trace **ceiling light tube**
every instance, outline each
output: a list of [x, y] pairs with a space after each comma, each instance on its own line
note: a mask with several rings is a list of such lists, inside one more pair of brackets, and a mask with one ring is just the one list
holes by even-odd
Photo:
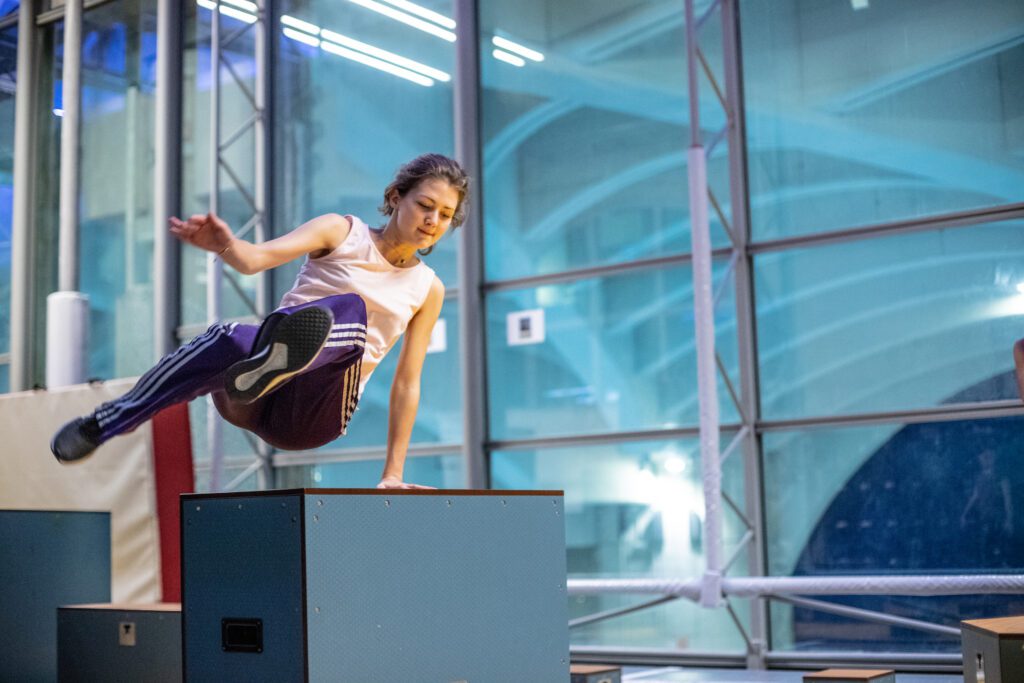
[[325, 51], [366, 65], [424, 86], [432, 86], [434, 81], [420, 74], [359, 52], [354, 51], [331, 42], [321, 42], [321, 48]]
[[[220, 6], [220, 13], [224, 15], [249, 24], [257, 22], [257, 17], [222, 3]], [[214, 11], [217, 7], [217, 3], [210, 0], [197, 0], [197, 4], [207, 10]]]
[[285, 36], [302, 43], [315, 47], [320, 47], [321, 41], [314, 36], [286, 27], [282, 29]]
[[498, 36], [494, 36], [491, 41], [495, 46], [530, 59], [530, 60], [539, 62], [544, 60], [544, 54], [526, 47], [512, 41]]
[[524, 67], [526, 61], [516, 55], [495, 48], [492, 53], [493, 57], [499, 60], [513, 65], [519, 67]]
[[384, 0], [385, 2], [409, 13], [416, 15], [433, 22], [447, 29], [456, 29], [456, 23], [453, 19], [423, 7], [407, 0]]
[[401, 11], [373, 0], [349, 0], [353, 3], [374, 11], [398, 21], [451, 42], [456, 41], [456, 35], [450, 31]]
[[321, 34], [324, 39], [384, 60], [439, 81], [447, 82], [451, 80], [450, 74], [404, 57], [326, 29], [322, 29]]
[[316, 25], [300, 20], [289, 15], [281, 15], [281, 23], [292, 28], [314, 35], [318, 35], [321, 29]]
[[255, 14], [257, 14], [259, 9], [257, 5], [249, 0], [223, 0], [221, 1], [235, 6], [245, 11]]

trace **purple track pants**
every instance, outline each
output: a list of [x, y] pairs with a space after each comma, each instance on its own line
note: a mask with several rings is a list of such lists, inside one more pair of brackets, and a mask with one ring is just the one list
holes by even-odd
[[235, 425], [253, 432], [274, 447], [287, 450], [302, 450], [315, 448], [331, 441], [344, 433], [357, 402], [366, 326], [365, 302], [356, 294], [341, 294], [295, 306], [279, 309], [273, 313], [287, 313], [313, 306], [330, 309], [334, 316], [334, 323], [327, 343], [310, 366], [271, 393], [248, 405], [231, 402], [224, 391], [224, 373], [231, 365], [249, 356], [261, 326], [235, 323], [218, 323], [162, 359], [142, 377], [128, 393], [97, 408], [93, 415], [99, 421], [102, 441], [134, 429], [164, 408], [209, 393], [225, 419]]

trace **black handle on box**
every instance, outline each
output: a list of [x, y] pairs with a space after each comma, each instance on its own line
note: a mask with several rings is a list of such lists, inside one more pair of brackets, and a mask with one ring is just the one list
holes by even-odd
[[262, 653], [263, 647], [262, 619], [254, 618], [222, 618], [222, 650], [226, 652]]

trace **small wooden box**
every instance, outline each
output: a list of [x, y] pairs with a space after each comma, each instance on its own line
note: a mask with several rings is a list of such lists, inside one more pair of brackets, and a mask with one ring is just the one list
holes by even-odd
[[143, 683], [177, 683], [182, 680], [181, 607], [176, 603], [142, 604], [104, 604], [63, 605], [57, 609], [57, 680], [61, 683], [122, 680]]
[[961, 624], [964, 679], [966, 683], [1017, 683], [1024, 680], [1024, 616], [965, 621]]
[[895, 671], [890, 670], [844, 669], [828, 669], [822, 671], [806, 674], [803, 679], [805, 683], [862, 683], [866, 682], [877, 683], [896, 683]]
[[621, 683], [621, 667], [605, 665], [573, 664], [570, 668], [570, 683]]

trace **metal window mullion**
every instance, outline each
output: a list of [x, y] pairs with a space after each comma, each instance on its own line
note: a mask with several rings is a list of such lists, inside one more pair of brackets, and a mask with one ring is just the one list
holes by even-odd
[[453, 91], [453, 106], [455, 138], [455, 156], [476, 184], [474, 204], [461, 231], [461, 247], [458, 254], [460, 328], [459, 332], [463, 414], [462, 452], [464, 461], [466, 485], [470, 488], [482, 488], [489, 483], [489, 474], [486, 470], [487, 412], [487, 389], [485, 343], [486, 318], [484, 314], [483, 285], [483, 201], [481, 152], [479, 140], [480, 106], [478, 8], [476, 0], [454, 0], [454, 13], [459, 39], [455, 45], [455, 75]]
[[179, 215], [181, 206], [181, 158], [180, 154], [182, 89], [183, 31], [181, 4], [178, 0], [158, 0], [157, 13], [157, 71], [155, 101], [155, 142], [153, 226], [154, 234], [153, 275], [154, 297], [154, 355], [156, 359], [171, 352], [178, 345], [175, 333], [180, 317], [180, 283], [179, 260], [180, 250], [177, 240], [169, 233], [166, 221], [169, 215]]
[[[209, 167], [210, 184], [209, 209], [214, 214], [219, 212], [220, 132], [221, 80], [220, 67], [220, 0], [218, 0], [211, 14], [210, 59], [211, 77], [210, 98], [210, 125], [211, 137]], [[207, 445], [210, 457], [210, 491], [216, 492], [220, 490], [224, 464], [223, 424], [211, 396], [206, 396], [206, 428]], [[222, 304], [221, 292], [223, 264], [214, 254], [208, 253], [206, 257], [207, 285], [206, 298], [208, 323], [213, 324], [220, 321]]]
[[[721, 3], [722, 21], [722, 49], [723, 53], [726, 109], [728, 125], [728, 153], [733, 232], [737, 257], [735, 270], [737, 338], [739, 354], [741, 415], [747, 435], [744, 440], [744, 490], [746, 513], [743, 518], [753, 534], [747, 549], [748, 572], [753, 576], [766, 576], [767, 570], [761, 441], [756, 429], [760, 414], [759, 379], [757, 360], [756, 314], [752, 256], [749, 251], [750, 233], [749, 199], [739, 15], [739, 0], [725, 0]], [[752, 668], [763, 669], [765, 665], [764, 653], [770, 646], [770, 622], [767, 601], [755, 598], [750, 605], [750, 646], [746, 663]]]
[[66, 0], [64, 17], [62, 83], [62, 115], [60, 145], [59, 230], [58, 247], [58, 290], [63, 291], [77, 291], [79, 284], [79, 271], [78, 244], [80, 161], [81, 77], [82, 18], [83, 13], [82, 0]]
[[748, 246], [748, 251], [752, 254], [759, 254], [799, 248], [808, 248], [927, 231], [970, 227], [985, 223], [1024, 219], [1024, 203], [1011, 203], [992, 207], [980, 208], [916, 218], [911, 218], [884, 223], [866, 225], [838, 230], [832, 230], [770, 240], [751, 242]]
[[30, 389], [34, 354], [31, 331], [34, 323], [34, 289], [35, 258], [34, 201], [35, 197], [37, 96], [39, 88], [40, 58], [37, 49], [39, 29], [35, 25], [35, 1], [22, 0], [18, 13], [17, 64], [15, 102], [15, 133], [14, 137], [11, 253], [10, 354], [9, 382], [11, 391], [22, 391]]

